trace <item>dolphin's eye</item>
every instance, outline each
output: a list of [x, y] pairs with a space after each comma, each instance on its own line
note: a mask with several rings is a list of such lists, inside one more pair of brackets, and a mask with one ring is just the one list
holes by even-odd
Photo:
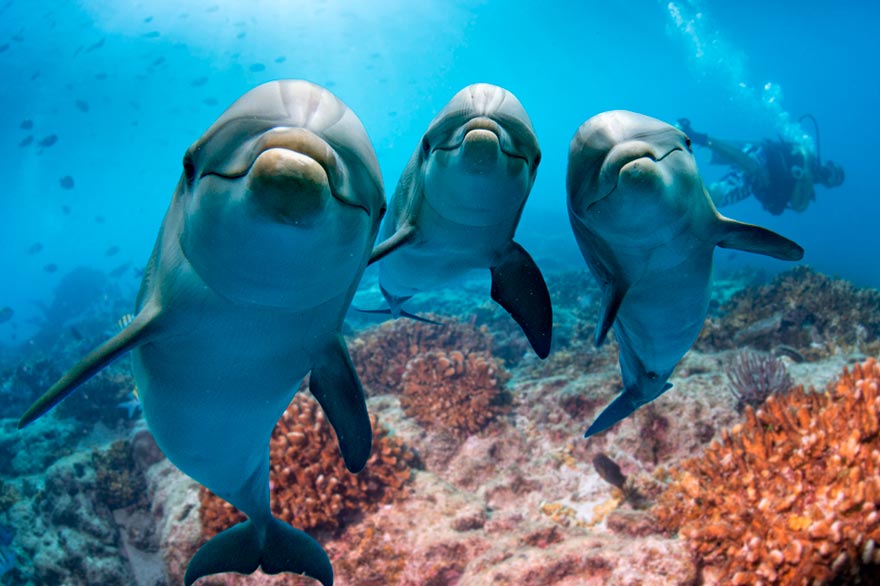
[[424, 155], [428, 155], [430, 152], [430, 143], [426, 135], [422, 140], [421, 146]]
[[685, 143], [687, 148], [689, 152], [692, 152], [692, 143], [691, 139], [687, 136], [685, 136]]
[[184, 156], [183, 165], [184, 173], [187, 183], [192, 183], [195, 178], [195, 166], [189, 153]]

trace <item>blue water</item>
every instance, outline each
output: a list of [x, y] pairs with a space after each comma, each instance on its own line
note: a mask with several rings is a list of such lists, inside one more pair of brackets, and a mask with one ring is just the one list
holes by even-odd
[[[134, 291], [177, 180], [184, 151], [233, 100], [256, 84], [276, 78], [304, 78], [329, 87], [361, 117], [375, 145], [389, 192], [431, 118], [462, 86], [484, 80], [514, 91], [531, 115], [545, 154], [518, 237], [539, 262], [583, 266], [565, 217], [564, 181], [568, 142], [580, 122], [601, 111], [623, 107], [671, 122], [686, 115], [697, 129], [722, 137], [753, 139], [810, 132], [795, 123], [800, 114], [811, 112], [820, 122], [822, 155], [845, 166], [847, 182], [835, 191], [817, 187], [817, 201], [804, 213], [772, 217], [752, 200], [724, 210], [732, 217], [765, 225], [798, 241], [807, 249], [804, 263], [863, 285], [879, 287], [877, 218], [880, 214], [874, 141], [880, 132], [875, 29], [880, 5], [866, 2], [845, 4], [694, 1], [533, 2], [529, 1], [324, 2], [191, 0], [136, 2], [124, 0], [41, 1], [3, 0], [0, 4], [0, 104], [2, 108], [0, 218], [0, 305], [14, 308], [15, 318], [0, 325], [0, 340], [26, 338], [28, 323], [65, 273], [80, 265], [121, 272], [118, 285]], [[786, 264], [724, 252], [717, 255], [720, 266], [747, 262], [780, 270]], [[698, 160], [708, 180], [724, 171], [708, 165], [708, 153], [698, 151]], [[56, 134], [56, 144], [40, 147], [38, 142]], [[61, 185], [65, 176], [73, 178], [72, 190]], [[40, 252], [27, 253], [36, 242], [42, 245]]]

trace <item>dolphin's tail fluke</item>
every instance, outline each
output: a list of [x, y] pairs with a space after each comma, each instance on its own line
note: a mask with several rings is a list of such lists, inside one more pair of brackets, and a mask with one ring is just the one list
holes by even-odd
[[[638, 402], [633, 399], [633, 392], [625, 390], [611, 403], [605, 408], [590, 426], [585, 433], [584, 437], [588, 438], [611, 427], [634, 412], [647, 401]], [[669, 383], [665, 383], [661, 388], [662, 390], [655, 396], [658, 396], [673, 386]]]
[[287, 572], [303, 575], [316, 579], [324, 586], [333, 586], [333, 571], [328, 557], [319, 543], [305, 533], [271, 517], [266, 530], [265, 538], [261, 540], [257, 527], [252, 521], [248, 520], [222, 532], [203, 545], [196, 553], [188, 565], [184, 580], [185, 586], [190, 586], [203, 576], [226, 572], [250, 574], [260, 568], [269, 575]]

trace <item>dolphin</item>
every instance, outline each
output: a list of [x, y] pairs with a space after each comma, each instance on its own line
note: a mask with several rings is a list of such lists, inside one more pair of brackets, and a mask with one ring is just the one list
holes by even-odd
[[543, 359], [548, 355], [551, 341], [552, 313], [549, 294], [541, 272], [529, 255], [513, 238], [540, 162], [541, 152], [529, 117], [517, 97], [501, 87], [481, 83], [468, 86], [457, 93], [432, 121], [404, 170], [389, 205], [390, 212], [380, 231], [380, 243], [374, 250], [369, 263], [379, 262], [379, 283], [393, 318], [402, 315], [418, 318], [402, 310], [402, 304], [419, 292], [440, 287], [474, 269], [491, 269], [491, 295], [520, 325], [537, 354]]
[[130, 351], [144, 417], [160, 448], [177, 467], [246, 514], [248, 520], [217, 535], [196, 552], [185, 573], [186, 586], [207, 575], [226, 571], [306, 574], [329, 586], [333, 583], [332, 567], [322, 547], [309, 536], [273, 517], [269, 505], [269, 441], [275, 424], [295, 394], [300, 380], [310, 371], [310, 389], [334, 426], [345, 463], [353, 473], [363, 468], [371, 451], [372, 434], [362, 389], [341, 336], [342, 322], [369, 257], [386, 204], [377, 158], [358, 116], [328, 90], [305, 81], [287, 80], [262, 84], [237, 99], [185, 154], [182, 173], [146, 269], [136, 303], [136, 316], [122, 331], [81, 360], [22, 416], [19, 427], [29, 424], [121, 354]]
[[688, 137], [678, 129], [656, 119], [636, 113], [620, 110], [601, 113], [581, 124], [570, 144], [567, 178], [568, 212], [574, 234], [586, 263], [602, 289], [601, 314], [593, 337], [597, 347], [603, 343], [612, 324], [619, 346], [619, 358], [624, 390], [587, 429], [585, 438], [605, 430], [672, 387], [667, 380], [676, 365], [698, 337], [708, 310], [714, 247], [731, 248], [792, 261], [802, 259], [803, 248], [770, 230], [722, 217], [715, 208], [700, 177]]

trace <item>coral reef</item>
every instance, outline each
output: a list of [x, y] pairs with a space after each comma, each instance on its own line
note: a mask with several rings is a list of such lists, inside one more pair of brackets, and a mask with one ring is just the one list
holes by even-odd
[[502, 391], [502, 386], [509, 376], [487, 352], [463, 352], [455, 350], [450, 352], [436, 351], [414, 357], [408, 363], [402, 377], [401, 405], [405, 413], [427, 428], [444, 430], [459, 437], [476, 433], [505, 409], [506, 396]]
[[841, 349], [873, 353], [880, 349], [880, 293], [873, 289], [859, 289], [847, 281], [826, 276], [803, 266], [779, 274], [770, 284], [743, 289], [720, 307], [721, 317], [709, 320], [695, 346], [701, 349], [726, 349], [748, 345], [758, 350], [771, 351], [781, 345], [792, 347], [808, 360], [816, 360], [833, 354]]
[[368, 396], [399, 392], [402, 377], [408, 361], [415, 356], [435, 350], [459, 350], [463, 352], [490, 351], [492, 347], [492, 338], [486, 327], [477, 327], [472, 323], [463, 323], [454, 318], [443, 318], [429, 313], [428, 318], [441, 322], [442, 326], [405, 319], [386, 322], [363, 333], [348, 344], [351, 356]]
[[122, 440], [117, 440], [105, 451], [94, 450], [92, 454], [92, 463], [95, 469], [95, 490], [97, 498], [112, 510], [129, 506], [135, 504], [145, 496], [145, 483], [142, 473], [138, 469], [132, 456], [132, 448], [130, 442]]
[[759, 411], [746, 407], [746, 420], [710, 446], [702, 456], [682, 462], [668, 490], [661, 497], [654, 513], [662, 527], [683, 536], [705, 565], [719, 573], [723, 584], [764, 584], [853, 583], [857, 577], [880, 573], [880, 418], [880, 366], [873, 358], [848, 370], [822, 394], [799, 387], [782, 396], [771, 396]]
[[[360, 474], [352, 474], [345, 467], [338, 450], [335, 434], [316, 402], [304, 393], [298, 393], [277, 424], [270, 441], [272, 508], [275, 516], [303, 530], [335, 530], [359, 515], [403, 496], [405, 485], [410, 476], [411, 455], [399, 441], [373, 420], [373, 450], [365, 469]], [[228, 503], [202, 487], [200, 515], [205, 538], [209, 538], [237, 522], [244, 521], [244, 516]]]
[[789, 390], [793, 385], [793, 381], [786, 368], [785, 364], [782, 360], [770, 355], [747, 352], [741, 352], [734, 357], [726, 373], [730, 386], [731, 391], [737, 399], [736, 410], [741, 413], [747, 405], [757, 409], [771, 394], [781, 394]]

